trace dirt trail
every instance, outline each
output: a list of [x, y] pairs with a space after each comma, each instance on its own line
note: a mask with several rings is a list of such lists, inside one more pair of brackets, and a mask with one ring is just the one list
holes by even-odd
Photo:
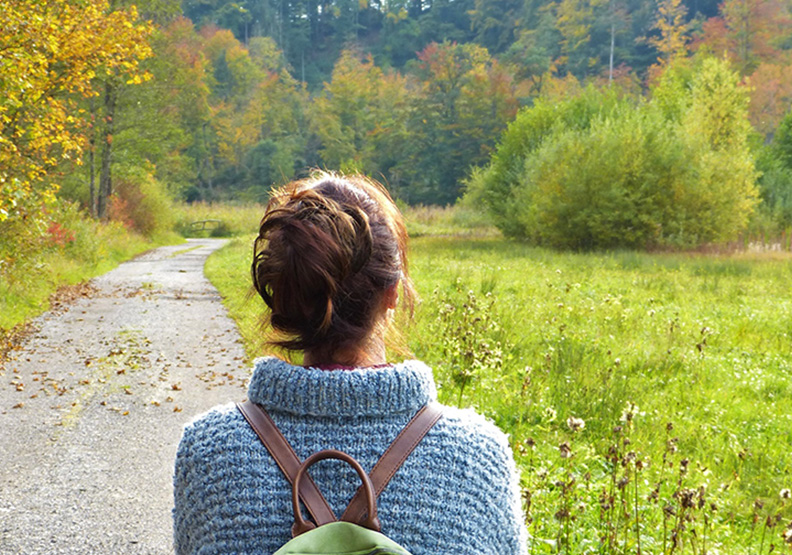
[[202, 274], [205, 257], [224, 244], [222, 240], [202, 239], [152, 251], [92, 281], [94, 292], [61, 310], [46, 314], [34, 322], [36, 331], [0, 372], [0, 554], [75, 553], [171, 553], [172, 464], [183, 424], [215, 404], [243, 399], [249, 371], [234, 323], [228, 318], [218, 294]]

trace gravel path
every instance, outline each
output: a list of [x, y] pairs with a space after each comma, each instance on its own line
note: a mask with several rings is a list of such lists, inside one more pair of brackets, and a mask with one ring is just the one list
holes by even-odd
[[202, 274], [205, 258], [223, 244], [223, 240], [201, 239], [149, 252], [92, 281], [88, 294], [60, 310], [46, 314], [33, 322], [36, 330], [0, 371], [0, 554], [87, 553], [152, 554], [171, 553], [172, 464], [183, 424], [215, 404], [244, 399], [249, 370], [235, 325], [228, 317], [217, 292]]

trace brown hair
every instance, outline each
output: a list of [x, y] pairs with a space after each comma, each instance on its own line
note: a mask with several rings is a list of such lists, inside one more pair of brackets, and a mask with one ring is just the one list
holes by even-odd
[[340, 351], [361, 346], [369, 336], [377, 322], [386, 291], [401, 282], [403, 303], [412, 310], [414, 294], [407, 268], [407, 233], [401, 214], [388, 193], [379, 183], [359, 175], [343, 176], [322, 172], [309, 179], [293, 182], [274, 193], [266, 208], [254, 246], [252, 269], [254, 287], [270, 309], [269, 324], [281, 336], [270, 343], [291, 351], [310, 351], [329, 357]]

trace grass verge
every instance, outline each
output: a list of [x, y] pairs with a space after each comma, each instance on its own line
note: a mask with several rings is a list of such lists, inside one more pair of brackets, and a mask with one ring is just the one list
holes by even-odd
[[10, 330], [50, 308], [50, 300], [59, 288], [80, 283], [110, 270], [121, 262], [155, 246], [177, 243], [182, 239], [171, 231], [150, 239], [129, 231], [117, 222], [103, 223], [90, 219], [80, 212], [76, 206], [64, 204], [51, 213], [52, 220], [47, 229], [32, 229], [28, 226], [19, 225], [14, 229], [4, 229], [6, 233], [0, 242], [0, 337], [8, 341], [11, 336]]

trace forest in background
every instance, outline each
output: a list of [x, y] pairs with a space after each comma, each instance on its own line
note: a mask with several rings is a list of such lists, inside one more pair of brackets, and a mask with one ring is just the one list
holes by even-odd
[[[702, 83], [713, 101], [699, 105], [716, 112], [709, 120], [697, 123], [701, 136], [715, 137], [722, 119], [739, 127], [739, 145], [727, 153], [698, 149], [697, 167], [686, 182], [714, 183], [712, 175], [696, 178], [713, 167], [712, 156], [745, 161], [733, 235], [748, 226], [756, 233], [780, 234], [792, 224], [792, 31], [789, 0], [652, 0], [453, 0], [390, 2], [360, 1], [88, 0], [82, 2], [19, 0], [0, 8], [0, 83], [0, 222], [4, 254], [26, 246], [33, 250], [37, 237], [58, 242], [55, 214], [73, 201], [100, 221], [114, 221], [149, 237], [169, 228], [171, 201], [264, 201], [271, 187], [320, 167], [359, 171], [383, 180], [395, 196], [407, 203], [448, 205], [457, 201], [470, 184], [490, 183], [489, 199], [505, 186], [475, 173], [498, 163], [497, 147], [511, 140], [503, 133], [541, 105], [565, 113], [550, 136], [586, 131], [596, 138], [601, 120], [625, 127], [650, 102], [664, 106], [651, 125], [634, 124], [637, 134], [677, 125], [676, 137], [686, 137], [691, 122], [680, 120], [686, 100], [674, 109], [656, 94], [691, 96], [696, 74], [708, 58], [722, 60], [731, 98]], [[670, 241], [660, 219], [646, 239], [625, 246], [691, 246], [734, 238], [716, 229]], [[610, 241], [586, 238], [580, 241], [543, 241], [549, 244], [579, 248], [611, 246]], [[594, 90], [614, 98], [575, 112], [575, 99], [593, 98]], [[520, 144], [513, 162], [521, 166], [533, 155]], [[672, 168], [675, 157], [666, 157], [656, 167]], [[575, 148], [590, 149], [590, 143], [567, 140]], [[714, 189], [708, 205], [724, 204]], [[514, 204], [526, 198], [520, 194], [503, 199]], [[549, 179], [578, 179], [573, 166], [569, 176]], [[663, 84], [673, 74], [678, 86]], [[617, 153], [621, 143], [613, 141], [610, 152]], [[530, 230], [515, 235], [536, 239]], [[500, 222], [505, 233], [516, 227]]]

